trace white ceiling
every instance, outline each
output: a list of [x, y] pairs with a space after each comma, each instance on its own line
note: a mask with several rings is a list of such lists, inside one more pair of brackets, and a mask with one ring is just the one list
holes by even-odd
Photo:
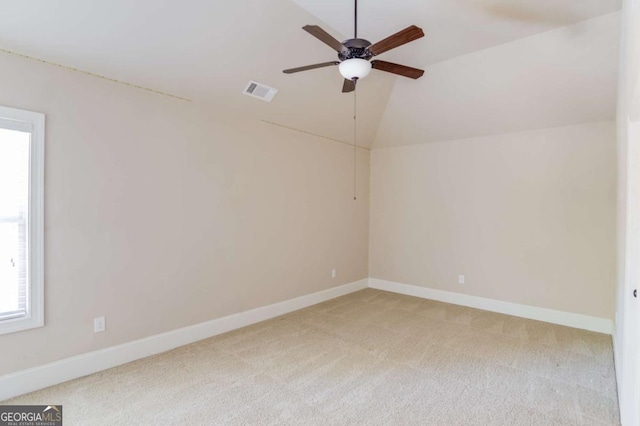
[[616, 12], [604, 16], [448, 60], [429, 67], [425, 76], [416, 82], [398, 78], [377, 135], [374, 146], [387, 146], [440, 141], [498, 134], [592, 122], [614, 120], [616, 104], [620, 14]]
[[[26, 1], [0, 0], [0, 48], [36, 57], [191, 99], [198, 103], [253, 119], [263, 119], [334, 138], [351, 141], [353, 97], [339, 93], [342, 81], [336, 68], [321, 69], [293, 75], [281, 74], [284, 68], [334, 60], [336, 53], [300, 29], [304, 24], [319, 24], [337, 37], [350, 37], [352, 30], [352, 2], [348, 0], [243, 0], [227, 1], [191, 0], [180, 2], [172, 0], [32, 0]], [[420, 25], [427, 34], [425, 38], [384, 54], [381, 58], [427, 69], [426, 76], [416, 82], [376, 71], [359, 83], [359, 145], [369, 145], [373, 142], [393, 89], [395, 98], [389, 106], [390, 116], [402, 116], [404, 93], [418, 87], [429, 88], [435, 83], [427, 81], [432, 64], [614, 11], [620, 8], [619, 0], [360, 0], [359, 35], [374, 42], [412, 24]], [[276, 87], [281, 90], [271, 105], [239, 94], [250, 78]], [[468, 78], [464, 74], [453, 73], [441, 87], [457, 86], [456, 79]], [[405, 108], [423, 108], [422, 99]], [[543, 84], [533, 76], [526, 84]]]
[[[300, 29], [304, 24], [320, 24], [316, 18], [288, 0], [242, 0], [226, 1], [192, 0], [180, 2], [173, 0], [35, 0], [24, 1], [0, 0], [0, 48], [13, 51], [187, 98], [212, 109], [240, 115], [249, 119], [264, 119], [324, 136], [352, 142], [353, 98], [341, 93], [343, 80], [336, 68], [321, 69], [293, 75], [284, 75], [282, 69], [337, 59], [335, 52]], [[394, 76], [377, 73], [361, 83], [359, 145], [371, 145], [394, 81]], [[281, 90], [271, 104], [241, 94], [250, 78]]]
[[[620, 10], [621, 0], [394, 0], [359, 0], [358, 5], [358, 37], [367, 39], [373, 43], [413, 24], [424, 29], [426, 37], [384, 55], [385, 60], [400, 61], [409, 65], [423, 67], [455, 57], [609, 13]], [[353, 0], [292, 0], [347, 38], [353, 37]]]

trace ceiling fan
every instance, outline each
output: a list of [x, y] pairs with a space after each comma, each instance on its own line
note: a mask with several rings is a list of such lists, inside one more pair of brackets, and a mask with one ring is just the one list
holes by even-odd
[[367, 76], [372, 68], [379, 70], [415, 79], [419, 78], [424, 74], [423, 70], [380, 60], [370, 61], [373, 57], [425, 36], [423, 30], [417, 26], [413, 25], [374, 44], [366, 40], [357, 37], [357, 0], [353, 0], [355, 4], [354, 25], [354, 38], [346, 40], [341, 43], [317, 25], [305, 25], [303, 29], [333, 49], [337, 51], [339, 61], [326, 62], [284, 70], [284, 73], [289, 74], [319, 68], [338, 65], [340, 72], [345, 79], [342, 90], [343, 94], [354, 91], [358, 80]]

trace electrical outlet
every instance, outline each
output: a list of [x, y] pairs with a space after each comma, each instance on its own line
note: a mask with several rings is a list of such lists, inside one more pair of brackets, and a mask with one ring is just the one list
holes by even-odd
[[332, 269], [331, 273], [331, 277], [334, 278], [336, 278], [337, 274], [336, 269]]
[[95, 318], [94, 319], [94, 333], [103, 332], [106, 330], [106, 320], [104, 316], [101, 317]]
[[465, 276], [463, 275], [459, 275], [458, 278], [458, 283], [461, 284], [465, 284]]

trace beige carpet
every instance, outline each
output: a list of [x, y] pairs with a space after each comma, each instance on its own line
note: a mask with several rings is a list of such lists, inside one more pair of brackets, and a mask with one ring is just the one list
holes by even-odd
[[259, 324], [11, 400], [4, 403], [29, 404], [64, 404], [65, 425], [204, 425], [211, 424], [250, 425], [290, 424], [295, 425], [606, 425], [619, 424], [610, 336], [368, 289]]

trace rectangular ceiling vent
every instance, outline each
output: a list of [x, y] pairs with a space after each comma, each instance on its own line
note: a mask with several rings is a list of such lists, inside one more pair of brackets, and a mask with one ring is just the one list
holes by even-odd
[[257, 98], [267, 102], [271, 102], [275, 95], [277, 94], [278, 90], [265, 85], [254, 81], [250, 81], [244, 90], [243, 94]]

